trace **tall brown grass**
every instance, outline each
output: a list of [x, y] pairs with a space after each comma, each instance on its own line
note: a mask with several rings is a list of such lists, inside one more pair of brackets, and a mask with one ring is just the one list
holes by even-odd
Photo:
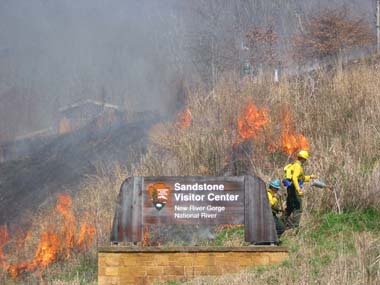
[[[248, 102], [253, 101], [259, 108], [268, 108], [271, 121], [262, 131], [264, 136], [244, 142], [250, 146], [244, 157], [249, 167], [248, 174], [256, 174], [266, 181], [275, 177], [281, 178], [284, 166], [292, 157], [279, 151], [274, 151], [267, 147], [280, 136], [281, 112], [285, 106], [294, 115], [296, 131], [309, 138], [311, 158], [305, 168], [306, 173], [316, 173], [338, 193], [340, 206], [345, 210], [375, 208], [380, 204], [379, 178], [380, 174], [380, 93], [379, 66], [360, 64], [336, 72], [320, 70], [311, 75], [295, 78], [282, 78], [279, 84], [274, 84], [268, 76], [258, 80], [242, 81], [234, 75], [227, 74], [211, 92], [196, 90], [188, 97], [186, 107], [191, 111], [191, 125], [184, 129], [175, 123], [159, 123], [150, 130], [150, 145], [148, 151], [130, 173], [118, 165], [111, 169], [99, 168], [98, 175], [89, 177], [79, 186], [79, 191], [73, 197], [73, 205], [76, 215], [87, 212], [93, 213], [89, 218], [96, 228], [96, 241], [84, 255], [96, 261], [97, 246], [108, 244], [111, 224], [114, 213], [116, 198], [121, 184], [128, 174], [146, 176], [171, 175], [240, 175], [229, 172], [235, 146], [239, 143], [237, 129], [237, 119]], [[331, 266], [321, 267], [318, 284], [334, 284], [335, 277], [342, 284], [370, 284], [365, 282], [379, 279], [379, 255], [378, 238], [365, 233], [360, 233], [355, 237], [355, 253], [346, 254], [344, 250], [333, 260]], [[286, 284], [314, 284], [313, 266], [308, 263], [312, 259], [315, 246], [299, 236], [293, 238], [299, 249], [291, 254], [290, 264], [276, 269], [275, 274], [267, 271], [263, 273], [253, 272], [221, 277], [215, 281], [199, 280], [188, 284], [270, 284], [280, 282]], [[336, 203], [334, 192], [323, 189], [313, 189], [306, 185], [305, 206], [303, 225], [307, 224], [312, 213], [335, 209]], [[45, 206], [34, 216], [32, 230], [36, 231], [21, 252], [15, 255], [26, 259], [31, 257], [40, 232], [46, 229], [54, 218], [50, 215], [53, 204], [50, 208]], [[74, 254], [64, 261], [67, 265], [63, 273], [69, 271], [78, 264], [78, 254]], [[337, 236], [338, 241], [345, 247], [344, 238]], [[67, 284], [80, 284], [80, 279], [76, 280]], [[66, 284], [58, 280], [54, 284]]]
[[[380, 170], [380, 151], [379, 147], [380, 131], [380, 95], [379, 66], [360, 64], [338, 71], [319, 71], [311, 75], [295, 78], [283, 78], [279, 84], [274, 84], [269, 78], [253, 81], [243, 81], [231, 74], [226, 75], [212, 92], [195, 91], [188, 97], [186, 107], [191, 111], [191, 123], [189, 127], [180, 127], [176, 122], [156, 124], [150, 131], [150, 144], [149, 149], [132, 171], [132, 175], [150, 176], [169, 175], [232, 175], [229, 171], [234, 148], [238, 143], [237, 120], [248, 102], [252, 101], [259, 107], [269, 109], [271, 121], [262, 131], [264, 135], [259, 139], [248, 140], [249, 152], [245, 153], [245, 158], [249, 165], [249, 174], [255, 174], [267, 181], [274, 177], [282, 177], [283, 167], [292, 157], [279, 151], [274, 152], [267, 147], [280, 136], [281, 112], [286, 107], [294, 116], [296, 133], [301, 133], [309, 139], [311, 157], [304, 170], [309, 173], [316, 173], [339, 194], [339, 203], [343, 210], [375, 208], [380, 204], [380, 191], [378, 185]], [[247, 272], [210, 280], [206, 279], [192, 281], [188, 284], [316, 284], [348, 284], [376, 284], [379, 280], [379, 237], [365, 232], [358, 232], [353, 239], [353, 251], [346, 251], [347, 243], [344, 236], [336, 236], [337, 242], [341, 247], [330, 262], [316, 267], [311, 263], [317, 251], [324, 251], [304, 235], [287, 237], [298, 247], [291, 251], [289, 263], [274, 270]], [[107, 244], [110, 224], [112, 220], [115, 198], [120, 184], [127, 173], [120, 168], [112, 178], [105, 172], [87, 181], [77, 199], [79, 207], [92, 207], [97, 214], [98, 244]], [[306, 186], [303, 231], [313, 231], [313, 213], [333, 210], [337, 207], [333, 191]], [[318, 256], [323, 256], [324, 252], [318, 252]]]
[[[69, 214], [69, 220], [56, 210], [57, 196], [53, 196], [35, 213], [31, 217], [28, 233], [16, 234], [3, 248], [6, 259], [1, 261], [14, 267], [19, 273], [17, 277], [12, 277], [6, 270], [6, 266], [2, 267], [0, 273], [0, 283], [9, 284], [26, 284], [69, 284], [96, 284], [96, 277], [97, 250], [98, 246], [109, 244], [112, 220], [114, 213], [116, 199], [121, 184], [128, 174], [126, 170], [119, 165], [108, 167], [100, 165], [97, 168], [97, 175], [86, 177], [79, 186], [75, 195], [73, 189], [67, 189], [65, 195], [70, 195], [71, 205], [65, 209]], [[42, 240], [41, 235], [46, 232], [54, 233], [58, 236], [59, 242], [53, 262], [47, 266], [41, 266], [31, 269], [25, 269], [24, 264], [31, 264]], [[95, 236], [91, 238], [93, 242], [83, 249], [72, 245], [80, 238], [80, 227], [83, 223], [95, 228]], [[73, 233], [72, 239], [65, 239], [67, 232]], [[46, 253], [51, 244], [47, 244], [45, 249]], [[88, 234], [84, 239], [89, 239]]]
[[[272, 153], [267, 146], [278, 138], [281, 119], [279, 115], [285, 106], [294, 116], [296, 131], [309, 139], [311, 158], [305, 168], [306, 172], [316, 174], [338, 193], [340, 205], [345, 209], [374, 207], [380, 203], [380, 189], [377, 185], [379, 173], [380, 150], [379, 146], [380, 132], [380, 95], [379, 66], [360, 64], [338, 71], [330, 71], [320, 70], [311, 75], [295, 78], [283, 78], [278, 85], [265, 77], [260, 81], [241, 82], [233, 76], [226, 76], [211, 93], [198, 91], [189, 96], [186, 107], [190, 109], [192, 121], [189, 128], [177, 128], [174, 123], [158, 124], [151, 131], [151, 148], [133, 173], [140, 175], [223, 175], [230, 161], [233, 147], [237, 139], [237, 118], [249, 100], [253, 100], [257, 106], [269, 109], [271, 121], [263, 130], [265, 134], [262, 139], [249, 141], [251, 151], [246, 158], [251, 166], [250, 171], [267, 180], [276, 177], [282, 178], [282, 168], [291, 157], [278, 151]], [[334, 207], [336, 201], [332, 191], [311, 190], [309, 186], [306, 199], [310, 199], [309, 208], [315, 210], [324, 210]]]

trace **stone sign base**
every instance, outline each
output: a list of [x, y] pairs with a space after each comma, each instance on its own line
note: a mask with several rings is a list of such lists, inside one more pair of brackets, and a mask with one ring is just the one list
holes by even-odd
[[223, 247], [134, 247], [113, 246], [99, 248], [98, 255], [98, 285], [152, 284], [159, 281], [163, 282], [175, 280], [184, 281], [200, 276], [219, 275], [238, 272], [248, 267], [252, 267], [261, 265], [278, 264], [288, 258], [288, 251], [287, 247], [269, 246]]

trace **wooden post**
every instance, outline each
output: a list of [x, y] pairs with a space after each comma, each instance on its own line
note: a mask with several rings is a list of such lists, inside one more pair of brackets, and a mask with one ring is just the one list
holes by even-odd
[[270, 207], [267, 194], [266, 185], [260, 178], [251, 176], [245, 176], [245, 241], [254, 244], [260, 244], [277, 243], [278, 241], [274, 221]]
[[115, 212], [111, 234], [111, 243], [126, 242], [131, 242], [136, 243], [142, 241], [143, 237], [142, 213], [143, 204], [142, 197], [142, 189], [143, 177], [130, 177], [122, 183], [116, 207]]

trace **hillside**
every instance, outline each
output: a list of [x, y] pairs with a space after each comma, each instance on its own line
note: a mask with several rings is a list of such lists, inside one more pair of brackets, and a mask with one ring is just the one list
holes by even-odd
[[[130, 173], [141, 176], [198, 175], [205, 176], [255, 174], [266, 181], [283, 175], [283, 168], [300, 148], [307, 148], [311, 154], [305, 169], [306, 174], [315, 173], [339, 193], [338, 201], [332, 191], [306, 186], [300, 231], [286, 231], [281, 241], [290, 248], [289, 261], [277, 267], [260, 268], [218, 278], [189, 279], [187, 284], [357, 284], [378, 284], [380, 279], [379, 216], [379, 199], [380, 155], [378, 144], [380, 137], [380, 88], [378, 63], [361, 62], [341, 69], [317, 70], [311, 75], [282, 79], [277, 85], [268, 78], [245, 80], [228, 73], [211, 92], [204, 90], [191, 93], [187, 99], [185, 112], [179, 114], [177, 121], [150, 120], [121, 126], [115, 129], [93, 134], [84, 132], [58, 138], [47, 144], [29, 158], [4, 164], [2, 170], [12, 176], [1, 189], [5, 192], [13, 185], [18, 185], [19, 193], [12, 198], [25, 195], [28, 183], [39, 180], [33, 175], [41, 176], [46, 185], [52, 185], [69, 192], [76, 192], [71, 201], [66, 197], [47, 199], [57, 189], [39, 191], [39, 183], [35, 188], [36, 198], [31, 195], [20, 200], [25, 208], [32, 199], [35, 212], [29, 211], [32, 233], [3, 243], [3, 273], [1, 281], [10, 282], [14, 280], [36, 282], [42, 278], [53, 284], [97, 284], [97, 247], [108, 244], [117, 191], [126, 175], [126, 171], [101, 172], [95, 167], [97, 162], [127, 160], [133, 153], [128, 151], [125, 146], [145, 147], [146, 151], [130, 169]], [[243, 244], [243, 228], [222, 228], [208, 245], [220, 245], [238, 246]], [[17, 217], [19, 209], [9, 208], [3, 214]], [[144, 236], [144, 244], [154, 243], [147, 229]], [[83, 222], [87, 222], [88, 235], [80, 235]], [[18, 202], [9, 197], [6, 203], [16, 207]], [[19, 177], [14, 174], [13, 166], [18, 166]], [[37, 208], [45, 201], [51, 206]], [[65, 176], [53, 181], [60, 172]], [[283, 188], [280, 194], [284, 199], [286, 194]], [[94, 177], [86, 177], [87, 173], [94, 173]], [[339, 201], [341, 211], [336, 210]], [[83, 246], [83, 236], [87, 242]], [[46, 173], [56, 174], [47, 177]]]
[[[297, 284], [380, 284], [379, 214], [380, 196], [378, 184], [380, 173], [380, 153], [379, 149], [380, 131], [380, 96], [379, 63], [375, 60], [319, 69], [304, 76], [284, 78], [277, 84], [271, 81], [270, 76], [251, 80], [242, 80], [229, 74], [219, 81], [213, 92], [195, 92], [188, 98], [187, 105], [189, 116], [181, 128], [173, 128], [173, 124], [154, 126], [151, 132], [151, 141], [144, 159], [137, 169], [140, 175], [221, 175], [225, 169], [232, 170], [232, 174], [254, 173], [266, 181], [283, 176], [283, 168], [300, 148], [307, 148], [311, 154], [305, 168], [305, 174], [315, 173], [338, 193], [338, 198], [334, 197], [334, 192], [305, 185], [304, 189], [303, 210], [300, 230], [287, 230], [282, 238], [283, 244], [290, 248], [290, 259], [280, 266], [259, 268], [236, 274], [190, 280], [183, 284]], [[210, 245], [242, 245], [243, 232], [240, 227], [221, 231]], [[287, 190], [281, 189], [280, 196], [285, 200]]]
[[53, 198], [56, 193], [63, 192], [74, 192], [77, 186], [83, 178], [96, 173], [98, 167], [109, 167], [116, 163], [131, 165], [135, 153], [143, 153], [147, 143], [147, 131], [157, 118], [142, 118], [131, 123], [126, 122], [120, 125], [105, 129], [95, 129], [89, 126], [72, 133], [51, 138], [40, 139], [40, 147], [34, 146], [33, 151], [28, 155], [12, 161], [8, 161], [0, 164], [0, 224], [6, 224], [12, 228], [15, 224], [28, 223], [30, 219], [29, 214], [34, 212], [43, 204]]

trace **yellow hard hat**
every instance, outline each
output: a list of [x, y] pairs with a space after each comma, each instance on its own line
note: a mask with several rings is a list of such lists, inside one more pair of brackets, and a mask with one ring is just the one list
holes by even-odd
[[304, 150], [300, 150], [298, 154], [298, 157], [301, 158], [305, 159], [306, 161], [309, 157], [309, 155], [308, 151]]

